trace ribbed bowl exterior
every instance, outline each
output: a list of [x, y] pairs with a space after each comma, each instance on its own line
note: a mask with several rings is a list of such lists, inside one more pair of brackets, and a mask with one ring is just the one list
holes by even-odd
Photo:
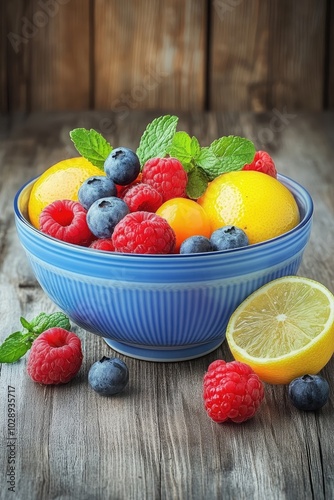
[[177, 255], [141, 255], [100, 252], [60, 242], [43, 234], [31, 226], [27, 220], [27, 202], [33, 181], [22, 187], [15, 197], [14, 206], [16, 226], [19, 239], [29, 259], [37, 280], [48, 296], [78, 325], [91, 332], [122, 344], [126, 354], [126, 346], [150, 350], [175, 350], [204, 345], [198, 352], [202, 355], [206, 345], [223, 341], [228, 320], [235, 308], [252, 292], [269, 281], [282, 276], [296, 274], [310, 235], [313, 207], [312, 199], [304, 188], [284, 175], [279, 177], [295, 196], [301, 215], [301, 221], [297, 227], [280, 237], [255, 245], [230, 251], [214, 252], [207, 254]]

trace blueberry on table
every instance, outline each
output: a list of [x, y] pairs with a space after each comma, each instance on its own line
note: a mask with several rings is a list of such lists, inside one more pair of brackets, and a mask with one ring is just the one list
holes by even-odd
[[212, 233], [210, 239], [215, 251], [233, 249], [246, 246], [250, 243], [245, 232], [241, 229], [235, 226], [227, 225], [216, 230]]
[[94, 363], [91, 367], [88, 374], [88, 381], [93, 390], [100, 394], [105, 396], [114, 395], [124, 390], [129, 380], [129, 373], [127, 365], [120, 359], [115, 357], [110, 358], [104, 356], [102, 359]]
[[109, 178], [103, 175], [104, 176], [93, 176], [84, 181], [80, 187], [78, 193], [78, 197], [79, 201], [84, 208], [88, 210], [93, 203], [97, 200], [106, 197], [117, 196], [117, 189], [115, 183]]
[[130, 211], [126, 203], [122, 199], [115, 197], [105, 197], [97, 200], [92, 204], [87, 213], [87, 224], [91, 232], [98, 238], [110, 238], [113, 232], [115, 227], [121, 219], [127, 215]]
[[207, 252], [211, 252], [214, 250], [213, 246], [211, 242], [207, 237], [199, 235], [195, 235], [187, 238], [181, 243], [180, 250], [180, 254], [198, 253]]
[[107, 176], [115, 182], [115, 184], [121, 185], [123, 186], [132, 183], [137, 177], [140, 171], [140, 162], [138, 156], [131, 149], [123, 147], [118, 147], [120, 148], [113, 149], [106, 159], [104, 165], [104, 169]]
[[314, 411], [319, 409], [325, 405], [329, 396], [329, 384], [323, 377], [316, 375], [311, 375], [307, 374], [293, 380], [289, 385], [288, 393], [291, 401], [297, 409], [307, 411]]

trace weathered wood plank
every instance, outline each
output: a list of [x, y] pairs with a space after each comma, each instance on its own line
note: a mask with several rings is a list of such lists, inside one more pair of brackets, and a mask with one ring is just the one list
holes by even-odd
[[296, 109], [321, 110], [323, 102], [324, 66], [325, 41], [324, 36], [326, 1], [309, 0], [301, 2], [276, 1], [266, 2], [259, 0], [251, 0], [247, 2], [214, 0], [212, 4], [212, 27], [210, 77], [210, 109], [263, 111], [286, 106], [290, 110]]
[[[333, 399], [318, 413], [301, 413], [291, 406], [287, 397], [287, 387], [266, 385], [265, 402], [253, 420], [241, 425], [216, 425], [207, 418], [203, 408], [201, 390], [203, 375], [210, 362], [219, 358], [232, 359], [226, 344], [205, 357], [187, 362], [159, 364], [124, 358], [130, 369], [130, 381], [127, 391], [114, 398], [101, 398], [87, 386], [87, 374], [92, 363], [103, 356], [113, 354], [102, 339], [74, 326], [74, 331], [83, 339], [84, 363], [77, 377], [68, 385], [61, 387], [43, 387], [33, 383], [25, 373], [27, 356], [17, 364], [0, 366], [0, 401], [1, 445], [5, 452], [0, 454], [1, 500], [10, 498], [6, 482], [7, 458], [7, 404], [8, 386], [15, 387], [16, 415], [15, 475], [17, 499], [91, 499], [114, 498], [121, 499], [222, 498], [227, 500], [256, 498], [284, 500], [309, 498], [332, 499], [334, 494], [334, 479], [332, 471], [334, 440], [332, 431]], [[34, 114], [13, 123], [8, 138], [0, 143], [0, 340], [19, 328], [19, 315], [30, 318], [42, 311], [49, 312], [57, 309], [37, 285], [16, 236], [12, 210], [12, 198], [20, 185], [53, 163], [74, 154], [67, 132], [75, 126], [89, 126], [107, 131], [107, 137], [115, 146], [122, 144], [135, 148], [140, 134], [148, 122], [160, 113], [140, 111], [116, 120], [113, 128], [108, 121], [113, 114], [105, 112]], [[181, 115], [179, 128], [197, 136], [203, 146], [222, 134], [240, 134], [253, 138], [258, 146], [263, 143], [273, 156], [279, 171], [292, 177], [308, 188], [315, 202], [315, 216], [311, 239], [299, 273], [322, 282], [334, 292], [333, 221], [334, 211], [332, 173], [334, 114], [297, 114], [286, 123], [273, 120], [274, 114], [259, 115], [230, 113], [217, 115], [198, 113]], [[322, 371], [333, 387], [334, 359]]]
[[80, 110], [89, 108], [90, 100], [90, 43], [89, 0], [70, 0], [54, 1], [49, 3], [49, 10], [42, 9], [43, 2], [34, 0], [33, 7], [33, 19], [38, 27], [36, 34], [31, 41], [32, 46], [31, 69], [31, 110]]
[[328, 44], [328, 59], [326, 62], [327, 66], [325, 69], [328, 80], [327, 85], [327, 90], [326, 103], [329, 109], [334, 110], [334, 32], [333, 28], [334, 24], [334, 5], [332, 0], [328, 0], [328, 17], [329, 17], [327, 26]]
[[178, 110], [203, 109], [205, 97], [205, 41], [206, 19], [206, 2], [202, 0], [196, 2], [171, 0], [167, 2], [160, 1], [152, 2], [145, 0], [133, 2], [121, 2], [106, 0], [98, 0], [95, 4], [95, 39], [94, 43], [95, 107], [99, 109], [111, 109], [114, 114], [124, 115], [135, 109], [161, 109]]
[[30, 0], [26, 2], [15, 0], [6, 4], [8, 40], [7, 46], [8, 70], [7, 83], [8, 89], [8, 107], [10, 111], [85, 109], [89, 107], [90, 91], [90, 45], [89, 0], [58, 0], [46, 1]]
[[5, 9], [5, 4], [2, 2], [0, 5], [0, 46], [3, 50], [0, 50], [0, 113], [6, 113], [8, 110], [7, 85], [7, 53], [6, 49], [7, 45], [7, 29]]
[[3, 2], [3, 12], [6, 25], [6, 33], [7, 37], [6, 44], [2, 47], [5, 54], [7, 79], [6, 83], [7, 91], [7, 109], [12, 112], [27, 112], [30, 108], [30, 80], [29, 76], [31, 72], [30, 60], [31, 56], [31, 41], [33, 34], [30, 24], [32, 17], [32, 4], [31, 0], [24, 2], [21, 0], [15, 0], [12, 2]]

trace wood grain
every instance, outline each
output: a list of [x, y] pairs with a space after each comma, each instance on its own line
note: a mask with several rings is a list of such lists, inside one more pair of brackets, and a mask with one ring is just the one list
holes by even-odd
[[269, 0], [197, 0], [137, 1], [97, 0], [13, 0], [0, 3], [0, 112], [24, 112], [50, 110], [64, 110], [109, 109], [115, 115], [126, 116], [131, 110], [154, 109], [174, 111], [211, 109], [229, 111], [269, 111], [286, 107], [290, 110], [317, 110], [333, 108], [334, 82], [333, 71], [334, 37], [332, 28], [334, 7], [332, 0]]
[[264, 111], [285, 106], [289, 109], [321, 110], [323, 103], [324, 67], [325, 41], [324, 32], [326, 12], [326, 1], [309, 0], [301, 2], [275, 1], [265, 2], [258, 0], [225, 2], [213, 1], [212, 18], [210, 81], [210, 109]]
[[95, 5], [95, 37], [94, 41], [95, 53], [95, 105], [97, 109], [110, 109], [116, 114], [126, 114], [133, 109], [168, 109], [172, 110], [203, 109], [204, 105], [206, 5], [204, 0], [194, 2], [187, 0], [180, 2], [176, 0], [150, 2], [145, 0], [135, 2], [121, 2], [106, 0], [96, 0]]
[[40, 26], [31, 42], [32, 47], [31, 68], [31, 109], [36, 111], [53, 109], [62, 110], [70, 109], [74, 110], [87, 109], [90, 104], [90, 43], [89, 0], [62, 0], [59, 4], [56, 0], [50, 3], [56, 7], [54, 13], [50, 14], [41, 10], [39, 2], [35, 0], [33, 7], [35, 22], [40, 18]]
[[[226, 342], [214, 352], [196, 360], [177, 363], [151, 363], [124, 357], [130, 371], [130, 382], [126, 391], [115, 398], [101, 398], [88, 387], [87, 374], [92, 363], [103, 356], [116, 354], [99, 338], [74, 325], [74, 331], [83, 339], [84, 363], [77, 377], [63, 387], [44, 387], [33, 383], [25, 373], [27, 356], [15, 365], [0, 365], [0, 411], [1, 433], [0, 476], [1, 480], [0, 499], [97, 500], [107, 498], [121, 500], [173, 499], [244, 500], [253, 499], [302, 500], [306, 499], [329, 500], [334, 497], [334, 477], [332, 471], [334, 442], [332, 426], [334, 408], [332, 395], [326, 406], [317, 413], [301, 413], [291, 406], [287, 397], [287, 387], [266, 385], [266, 399], [254, 419], [242, 425], [217, 425], [210, 421], [203, 410], [201, 390], [203, 374], [211, 361], [220, 358], [232, 360]], [[203, 145], [221, 135], [240, 133], [257, 141], [267, 138], [266, 147], [273, 156], [279, 171], [295, 179], [308, 189], [314, 199], [315, 213], [312, 234], [299, 273], [322, 282], [334, 293], [334, 272], [334, 213], [332, 173], [334, 114], [297, 113], [286, 125], [272, 131], [273, 114], [201, 113], [181, 114], [179, 127], [197, 136]], [[19, 328], [20, 315], [30, 319], [42, 311], [49, 312], [57, 310], [38, 285], [16, 236], [11, 200], [19, 186], [39, 173], [52, 163], [73, 155], [74, 151], [67, 132], [75, 126], [105, 127], [112, 113], [94, 111], [82, 113], [35, 113], [13, 121], [7, 135], [0, 143], [0, 341]], [[139, 135], [158, 112], [135, 111], [115, 123], [108, 136], [113, 144], [137, 145]], [[16, 409], [16, 496], [8, 491], [6, 481], [7, 455], [7, 394], [9, 385], [15, 387]], [[334, 388], [334, 362], [333, 357], [322, 373]], [[268, 133], [260, 133], [264, 130], [272, 130], [271, 140]]]
[[0, 50], [0, 113], [6, 113], [8, 110], [7, 81], [7, 53], [6, 49], [7, 43], [7, 28], [5, 10], [5, 4], [2, 2], [0, 5], [0, 46], [3, 50]]
[[89, 0], [54, 0], [48, 1], [29, 0], [25, 2], [15, 0], [6, 3], [8, 39], [7, 48], [8, 70], [8, 106], [11, 111], [20, 111], [61, 109], [85, 109], [89, 107], [90, 85], [90, 61]]
[[328, 48], [328, 57], [326, 61], [326, 68], [327, 76], [328, 80], [326, 84], [327, 94], [325, 97], [326, 102], [325, 103], [328, 108], [334, 110], [334, 32], [333, 28], [334, 24], [334, 4], [332, 0], [328, 0], [328, 9], [327, 14], [328, 18], [327, 21], [327, 31], [326, 29]]

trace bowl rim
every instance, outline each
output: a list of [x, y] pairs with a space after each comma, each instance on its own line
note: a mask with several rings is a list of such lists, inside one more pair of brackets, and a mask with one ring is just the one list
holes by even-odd
[[[40, 175], [34, 177], [27, 181], [19, 188], [14, 197], [14, 214], [18, 221], [22, 223], [31, 231], [39, 237], [56, 245], [63, 249], [74, 249], [80, 254], [82, 251], [84, 255], [102, 255], [106, 258], [110, 257], [120, 259], [128, 258], [137, 260], [140, 259], [159, 259], [163, 260], [178, 259], [194, 259], [205, 256], [209, 258], [212, 256], [232, 254], [234, 255], [252, 252], [255, 250], [270, 246], [283, 239], [287, 238], [294, 233], [299, 232], [303, 227], [309, 223], [313, 215], [314, 209], [314, 205], [313, 200], [308, 190], [301, 184], [288, 176], [279, 173], [277, 179], [285, 185], [293, 195], [297, 202], [295, 191], [297, 190], [302, 193], [306, 201], [306, 211], [304, 216], [296, 226], [290, 230], [276, 237], [257, 243], [246, 246], [233, 249], [215, 251], [215, 252], [205, 252], [189, 254], [146, 254], [126, 253], [105, 251], [77, 245], [59, 240], [42, 232], [31, 224], [26, 218], [19, 207], [19, 201], [21, 196], [27, 187], [35, 182]], [[296, 189], [291, 192], [291, 187]]]

